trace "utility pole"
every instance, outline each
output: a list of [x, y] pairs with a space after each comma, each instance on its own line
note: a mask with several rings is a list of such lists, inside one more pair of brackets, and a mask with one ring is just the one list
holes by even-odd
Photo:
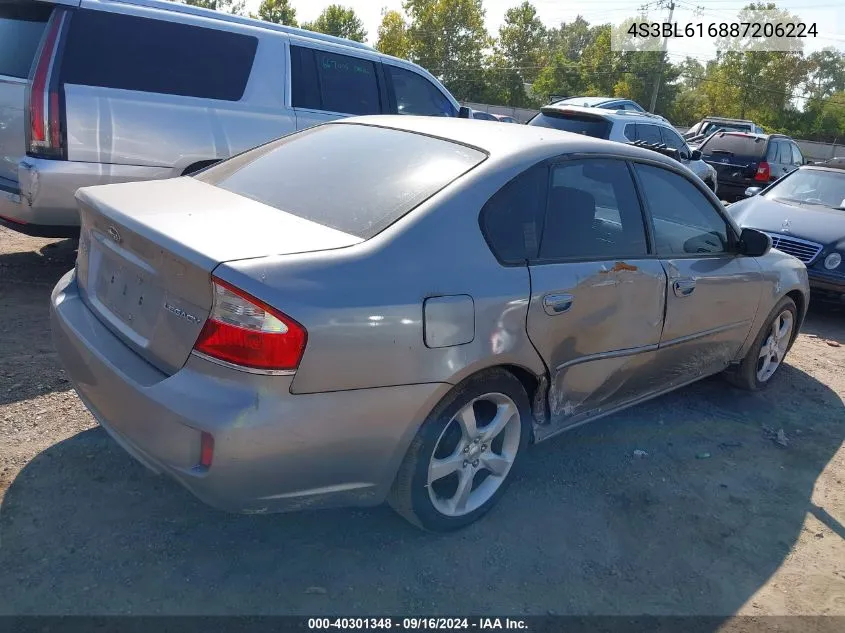
[[[659, 91], [662, 79], [665, 56], [667, 45], [667, 39], [664, 35], [661, 47], [661, 56], [658, 69], [656, 76], [651, 99], [649, 111], [654, 113], [656, 106]], [[668, 7], [669, 7], [669, 14], [667, 22], [671, 24], [675, 5], [674, 0], [670, 0]], [[658, 6], [662, 7], [666, 5], [665, 0], [661, 0]]]

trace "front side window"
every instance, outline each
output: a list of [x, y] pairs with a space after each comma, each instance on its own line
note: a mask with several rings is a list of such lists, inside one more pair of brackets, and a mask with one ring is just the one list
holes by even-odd
[[292, 105], [297, 107], [356, 115], [378, 114], [382, 111], [375, 63], [365, 59], [291, 45]]
[[672, 171], [651, 165], [635, 164], [635, 169], [641, 185], [642, 193], [652, 217], [657, 254], [665, 256], [699, 254], [716, 254], [728, 252], [730, 247], [728, 225], [701, 190], [684, 177]]
[[228, 31], [101, 11], [77, 10], [73, 15], [63, 56], [61, 81], [71, 84], [232, 101], [241, 100], [250, 76], [258, 42], [257, 38]]
[[574, 258], [600, 260], [609, 258], [643, 256], [648, 252], [642, 215], [630, 173], [624, 161], [608, 159], [590, 159], [581, 161], [568, 161], [552, 168], [546, 215], [539, 255], [541, 260]]
[[678, 134], [671, 130], [665, 127], [661, 127], [662, 142], [668, 147], [678, 151], [682, 158], [688, 158], [689, 154], [687, 150], [686, 144]]
[[512, 180], [490, 198], [481, 213], [481, 223], [484, 235], [492, 251], [499, 261], [505, 264], [519, 264], [536, 257], [539, 243], [539, 227], [541, 227], [545, 210], [548, 181], [548, 169], [544, 166], [535, 166], [524, 172]]
[[453, 117], [457, 114], [455, 108], [446, 96], [433, 84], [429, 80], [414, 72], [385, 63], [384, 67], [391, 79], [395, 95], [398, 114], [406, 115], [437, 116]]

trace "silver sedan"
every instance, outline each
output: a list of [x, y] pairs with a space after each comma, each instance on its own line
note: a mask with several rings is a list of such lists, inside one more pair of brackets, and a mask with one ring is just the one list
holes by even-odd
[[807, 270], [800, 261], [773, 249], [767, 235], [737, 228], [711, 191], [678, 163], [651, 151], [544, 128], [411, 116], [354, 118], [310, 128], [246, 152], [189, 178], [84, 188], [77, 193], [82, 225], [77, 265], [53, 290], [51, 310], [55, 344], [79, 396], [114, 439], [147, 467], [174, 477], [198, 497], [221, 508], [251, 513], [388, 502], [407, 519], [428, 530], [454, 530], [479, 518], [499, 500], [530, 444], [720, 371], [747, 390], [771, 383], [798, 331], [808, 304]]

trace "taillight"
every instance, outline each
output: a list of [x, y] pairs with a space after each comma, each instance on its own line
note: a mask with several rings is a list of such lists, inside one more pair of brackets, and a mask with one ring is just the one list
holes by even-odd
[[763, 181], [768, 182], [770, 178], [770, 166], [765, 160], [759, 163], [756, 171], [754, 179], [757, 181]]
[[242, 367], [263, 370], [295, 370], [299, 365], [307, 340], [307, 330], [294, 320], [241, 290], [217, 278], [213, 278], [213, 309], [194, 346], [195, 351], [221, 361]]
[[62, 9], [55, 9], [46, 28], [47, 34], [40, 51], [30, 87], [29, 99], [28, 154], [35, 157], [54, 158], [64, 158], [65, 149], [60, 102], [57, 60], [62, 34], [68, 18], [68, 12]]

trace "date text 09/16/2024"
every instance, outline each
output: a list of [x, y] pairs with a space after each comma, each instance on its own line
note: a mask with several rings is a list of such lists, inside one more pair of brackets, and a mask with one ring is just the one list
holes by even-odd
[[424, 630], [527, 630], [528, 626], [524, 620], [511, 618], [491, 617], [455, 618], [431, 617], [357, 617], [343, 618], [322, 617], [324, 618], [309, 618], [307, 622], [307, 628], [311, 630], [330, 630], [335, 629], [362, 630], [375, 629], [388, 630], [392, 629], [409, 631]]
[[818, 31], [816, 23], [790, 22], [779, 23], [769, 22], [733, 22], [705, 23], [701, 22], [684, 24], [668, 22], [633, 22], [627, 30], [628, 34], [636, 38], [701, 38], [705, 37], [760, 38], [814, 38], [818, 36]]

